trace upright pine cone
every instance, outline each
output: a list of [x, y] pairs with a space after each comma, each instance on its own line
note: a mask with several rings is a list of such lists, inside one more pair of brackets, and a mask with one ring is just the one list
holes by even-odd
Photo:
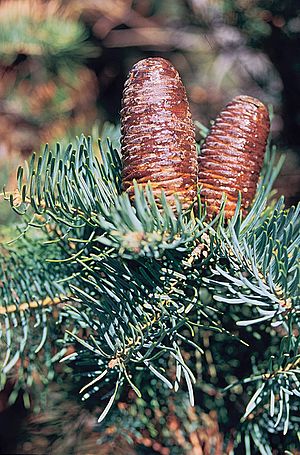
[[133, 179], [139, 184], [145, 185], [151, 180], [154, 195], [158, 198], [164, 189], [168, 202], [173, 206], [175, 202], [173, 195], [177, 194], [184, 207], [188, 206], [195, 198], [197, 190], [197, 156], [195, 140], [195, 133], [185, 89], [178, 73], [171, 63], [161, 58], [149, 58], [140, 61], [134, 65], [125, 84], [122, 101], [121, 120], [123, 168], [123, 187], [131, 196], [134, 194]]
[[267, 108], [261, 101], [249, 96], [237, 96], [230, 102], [220, 114], [213, 125], [209, 134], [206, 139], [199, 157], [199, 165], [198, 182], [202, 187], [201, 194], [207, 205], [207, 212], [210, 217], [216, 214], [219, 210], [223, 192], [227, 198], [225, 209], [226, 218], [232, 218], [236, 207], [239, 192], [241, 192], [243, 213], [248, 208], [254, 197], [264, 158], [264, 153], [270, 128], [270, 122]]

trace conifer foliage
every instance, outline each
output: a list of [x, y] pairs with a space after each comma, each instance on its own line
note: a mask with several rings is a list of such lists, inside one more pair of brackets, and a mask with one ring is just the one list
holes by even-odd
[[[242, 446], [245, 453], [271, 454], [274, 434], [284, 435], [285, 450], [296, 447], [300, 429], [297, 411], [300, 403], [299, 376], [299, 208], [285, 208], [283, 200], [274, 201], [272, 186], [282, 163], [274, 164], [274, 150], [268, 143], [255, 198], [245, 204], [240, 192], [236, 198], [234, 211], [228, 217], [226, 197], [230, 200], [235, 168], [229, 168], [233, 174], [216, 193], [217, 200], [224, 191], [218, 210], [212, 214], [202, 198], [201, 181], [198, 186], [198, 199], [185, 206], [177, 195], [170, 203], [169, 188], [149, 180], [140, 185], [133, 179], [130, 185], [134, 198], [124, 190], [122, 154], [110, 141], [100, 141], [97, 148], [92, 139], [83, 136], [65, 149], [59, 145], [53, 150], [47, 146], [40, 156], [33, 156], [29, 164], [17, 170], [17, 191], [4, 195], [14, 209], [26, 223], [23, 233], [1, 256], [1, 300], [0, 307], [2, 384], [13, 367], [17, 368], [19, 388], [30, 388], [30, 368], [24, 381], [24, 365], [40, 363], [39, 351], [51, 353], [53, 362], [59, 358], [85, 379], [81, 389], [82, 400], [103, 398], [99, 421], [104, 423], [114, 413], [116, 401], [133, 389], [136, 420], [140, 417], [139, 404], [162, 388], [164, 394], [183, 388], [188, 393], [190, 404], [218, 410], [221, 428], [232, 431], [230, 402], [226, 401], [226, 394], [233, 395], [243, 409], [235, 429], [234, 447]], [[265, 143], [267, 125], [261, 125], [261, 120], [249, 123], [244, 146], [237, 153], [249, 155], [251, 133], [255, 142]], [[168, 128], [172, 128], [172, 117], [168, 105], [158, 100], [161, 110], [148, 122], [168, 119]], [[138, 163], [140, 153], [152, 153], [151, 149], [143, 150], [143, 131], [136, 130], [136, 143], [141, 145], [134, 152]], [[52, 320], [62, 331], [55, 352], [51, 326]], [[166, 153], [171, 154], [170, 144], [158, 135], [153, 142], [156, 147], [166, 147]], [[187, 156], [174, 158], [174, 170], [179, 169], [180, 159], [185, 170]], [[127, 104], [122, 127], [126, 135], [130, 110]], [[214, 356], [208, 356], [207, 336], [213, 339]], [[224, 398], [209, 402], [207, 389]], [[252, 160], [261, 160], [262, 150], [253, 149]], [[224, 150], [216, 147], [214, 154], [216, 163]], [[136, 95], [134, 111], [138, 113], [139, 99]], [[231, 144], [224, 139], [230, 157]], [[166, 164], [162, 158], [161, 166], [172, 166], [172, 160]], [[199, 358], [203, 364], [200, 376], [198, 369]], [[131, 154], [131, 171], [136, 164]], [[155, 104], [149, 93], [149, 103]], [[146, 404], [151, 408], [153, 399]], [[201, 127], [204, 136], [208, 133]]]

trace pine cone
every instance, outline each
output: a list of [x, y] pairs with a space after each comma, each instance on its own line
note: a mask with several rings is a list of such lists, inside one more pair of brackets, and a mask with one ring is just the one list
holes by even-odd
[[123, 187], [132, 197], [134, 193], [133, 178], [139, 184], [146, 185], [150, 180], [154, 194], [158, 199], [164, 189], [168, 202], [172, 205], [176, 204], [173, 195], [177, 194], [184, 207], [188, 206], [195, 198], [197, 190], [197, 156], [195, 140], [195, 133], [185, 89], [178, 73], [171, 63], [161, 58], [149, 58], [140, 61], [134, 65], [125, 84], [123, 95], [121, 115], [122, 153], [124, 162], [123, 177]]
[[249, 96], [238, 96], [231, 101], [220, 114], [213, 125], [210, 132], [205, 141], [199, 157], [199, 164], [198, 183], [202, 186], [201, 195], [207, 206], [207, 212], [210, 217], [216, 214], [219, 210], [223, 192], [227, 198], [225, 209], [226, 218], [232, 218], [236, 207], [239, 192], [241, 192], [243, 214], [250, 205], [255, 195], [258, 181], [264, 158], [264, 153], [270, 128], [270, 122], [267, 108], [261, 101]]

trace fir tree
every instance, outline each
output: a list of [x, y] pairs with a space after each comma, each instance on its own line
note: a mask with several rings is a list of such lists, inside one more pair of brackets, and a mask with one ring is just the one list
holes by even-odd
[[[98, 150], [92, 138], [83, 136], [65, 148], [58, 144], [54, 150], [47, 146], [39, 157], [33, 156], [29, 164], [17, 170], [17, 191], [3, 194], [25, 223], [17, 239], [9, 246], [2, 247], [1, 264], [1, 385], [14, 370], [15, 387], [11, 402], [21, 387], [25, 402], [29, 407], [29, 391], [38, 374], [44, 384], [53, 374], [53, 364], [58, 360], [68, 363], [75, 378], [80, 377], [82, 399], [105, 403], [97, 416], [101, 429], [117, 418], [125, 433], [138, 443], [145, 430], [174, 453], [191, 450], [191, 443], [181, 447], [167, 423], [159, 429], [157, 415], [166, 421], [169, 411], [164, 404], [171, 397], [182, 420], [182, 431], [190, 432], [188, 408], [183, 398], [178, 402], [174, 396], [184, 390], [190, 405], [207, 412], [217, 410], [220, 428], [225, 433], [222, 450], [219, 441], [211, 449], [217, 453], [241, 449], [243, 453], [271, 454], [274, 448], [293, 451], [299, 441], [299, 335], [299, 207], [285, 208], [283, 198], [275, 199], [272, 187], [283, 160], [275, 165], [275, 149], [268, 143], [264, 165], [254, 201], [245, 217], [240, 196], [232, 218], [226, 216], [226, 196], [222, 200], [218, 213], [212, 217], [206, 215], [206, 207], [201, 201], [201, 186], [197, 198], [186, 208], [176, 196], [172, 204], [163, 191], [159, 199], [151, 184], [141, 186], [134, 182], [134, 196], [127, 194], [122, 187], [122, 161], [120, 149], [113, 146], [111, 141], [100, 141]], [[200, 125], [201, 134], [204, 138], [208, 132]], [[127, 405], [115, 407], [118, 401]]]

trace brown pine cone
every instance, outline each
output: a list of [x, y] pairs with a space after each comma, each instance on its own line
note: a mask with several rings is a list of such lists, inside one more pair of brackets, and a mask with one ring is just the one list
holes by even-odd
[[195, 140], [195, 133], [185, 89], [178, 73], [169, 61], [161, 58], [149, 58], [140, 61], [134, 65], [125, 84], [123, 95], [121, 115], [122, 153], [124, 165], [123, 172], [123, 187], [132, 197], [134, 194], [133, 179], [139, 184], [146, 185], [150, 180], [154, 194], [158, 199], [164, 189], [168, 202], [172, 205], [176, 204], [173, 195], [177, 194], [184, 207], [192, 203], [196, 196], [197, 190], [197, 156]]
[[269, 115], [266, 106], [258, 100], [249, 96], [236, 96], [224, 109], [217, 118], [202, 148], [198, 161], [199, 167], [198, 182], [202, 187], [201, 194], [202, 200], [206, 202], [208, 216], [212, 216], [219, 212], [222, 194], [226, 194], [225, 216], [230, 219], [233, 215], [236, 207], [239, 192], [241, 192], [243, 214], [250, 205], [255, 195], [258, 181], [264, 158], [264, 154], [270, 127]]

